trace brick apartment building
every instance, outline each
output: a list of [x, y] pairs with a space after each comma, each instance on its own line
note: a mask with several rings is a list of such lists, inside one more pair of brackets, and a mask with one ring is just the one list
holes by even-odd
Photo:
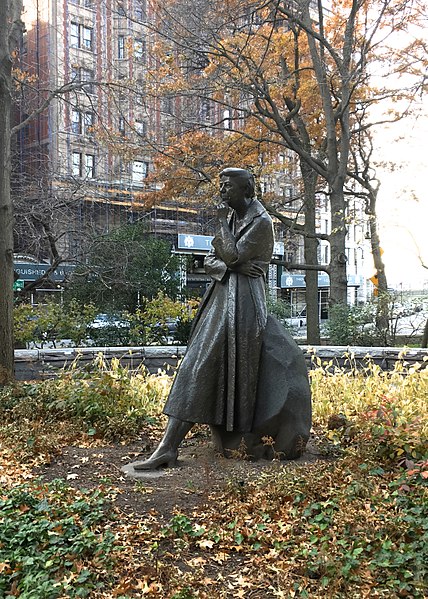
[[[145, 138], [161, 135], [165, 117], [156, 100], [144, 96], [145, 75], [153, 60], [150, 50], [151, 39], [146, 25], [149, 17], [146, 0], [26, 0], [24, 4], [24, 18], [26, 30], [20, 55], [22, 69], [35, 77], [30, 90], [20, 104], [21, 120], [48, 95], [48, 90], [60, 90], [71, 86], [72, 91], [60, 95], [21, 132], [18, 146], [20, 179], [29, 181], [30, 195], [42, 191], [54, 198], [59, 196], [73, 203], [76, 221], [73, 225], [68, 224], [68, 233], [63, 240], [63, 250], [72, 257], [78, 253], [84, 231], [88, 227], [98, 231], [107, 231], [116, 226], [146, 216], [139, 197], [140, 192], [150, 190], [145, 182], [152, 161], [152, 151]], [[157, 234], [171, 235], [184, 231], [192, 233], [201, 232], [203, 213], [172, 203], [166, 203], [149, 212], [147, 221]], [[113, 148], [115, 139], [126, 137], [133, 148], [132, 157], [119, 155]]]

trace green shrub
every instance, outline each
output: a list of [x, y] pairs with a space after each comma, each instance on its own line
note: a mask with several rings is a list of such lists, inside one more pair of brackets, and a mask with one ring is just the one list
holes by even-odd
[[[82, 306], [75, 299], [64, 305], [53, 303], [35, 306], [28, 304], [19, 304], [14, 309], [14, 331], [16, 344], [25, 345], [31, 342], [40, 348], [50, 341], [55, 346], [60, 340], [69, 339], [77, 346], [89, 344], [102, 347], [135, 345], [140, 346], [156, 344], [167, 344], [171, 342], [187, 345], [192, 323], [198, 301], [190, 300], [184, 304], [160, 293], [151, 300], [145, 299], [143, 305], [133, 313], [110, 313], [112, 324], [100, 327], [91, 326], [96, 314], [96, 308], [91, 304]], [[173, 333], [169, 330], [169, 323], [175, 323], [175, 329]], [[113, 324], [115, 320], [123, 322], [124, 326]]]
[[[400, 319], [405, 316], [411, 316], [423, 310], [423, 300], [408, 300], [404, 306], [397, 302], [397, 295], [387, 293], [362, 305], [356, 305], [350, 306], [342, 304], [335, 305], [330, 308], [329, 319], [324, 325], [325, 331], [329, 338], [332, 345], [380, 346], [394, 345], [400, 330]], [[419, 331], [415, 323], [414, 330], [408, 337], [416, 335]], [[385, 313], [386, 322], [381, 316]], [[386, 323], [383, 327], [382, 322]]]
[[127, 368], [122, 367], [118, 359], [113, 359], [110, 364], [105, 363], [101, 353], [91, 366], [80, 369], [77, 362], [69, 369], [65, 370], [55, 379], [33, 384], [21, 383], [2, 391], [0, 399], [0, 415], [4, 424], [9, 424], [15, 432], [15, 426], [23, 426], [27, 431], [29, 422], [38, 423], [42, 420], [47, 427], [58, 428], [55, 423], [68, 422], [73, 425], [73, 429], [110, 440], [129, 439], [136, 437], [149, 417], [159, 413], [165, 399], [170, 380], [165, 374], [151, 375], [143, 367], [131, 375]]
[[118, 347], [130, 345], [130, 332], [128, 326], [119, 326], [112, 324], [97, 328], [89, 326], [88, 333], [91, 345], [97, 347]]
[[188, 340], [192, 320], [196, 311], [197, 301], [189, 301], [185, 304], [172, 300], [161, 293], [159, 293], [154, 299], [145, 301], [144, 305], [133, 313], [126, 316], [130, 323], [130, 342], [135, 345], [168, 344], [170, 336], [168, 325], [168, 321], [172, 321], [176, 323], [176, 331], [173, 337], [174, 341], [186, 344]]
[[95, 303], [98, 312], [116, 312], [120, 310], [134, 311], [142, 298], [154, 298], [159, 290], [171, 297], [176, 297], [179, 292], [180, 283], [179, 276], [179, 256], [171, 252], [171, 243], [150, 234], [144, 220], [138, 220], [137, 222], [115, 227], [109, 232], [93, 238], [86, 257], [86, 265], [76, 268], [69, 282], [65, 297], [73, 297], [84, 303]]
[[376, 451], [379, 456], [392, 460], [421, 460], [428, 457], [428, 435], [424, 438], [421, 415], [410, 416], [403, 411], [403, 407], [395, 397], [383, 397], [379, 403], [362, 415], [368, 425], [372, 439], [376, 445]]
[[3, 492], [0, 501], [0, 597], [18, 596], [23, 599], [70, 597], [86, 597], [95, 589], [100, 588], [108, 577], [107, 572], [112, 564], [112, 551], [114, 547], [114, 535], [107, 530], [99, 531], [99, 526], [108, 520], [107, 496], [100, 491], [80, 492], [69, 488], [58, 480], [48, 485], [22, 485]]
[[189, 340], [192, 326], [192, 319], [187, 314], [184, 316], [179, 316], [176, 322], [176, 327], [175, 331], [173, 335], [173, 341], [181, 345], [187, 345]]
[[73, 300], [67, 304], [62, 305], [54, 303], [32, 306], [28, 304], [20, 304], [14, 307], [14, 335], [17, 343], [24, 344], [32, 342], [42, 347], [47, 342], [55, 343], [62, 339], [69, 339], [76, 345], [80, 345], [87, 337], [89, 324], [94, 318], [96, 310], [93, 305], [82, 305]]
[[281, 299], [273, 299], [269, 292], [266, 295], [268, 312], [274, 316], [284, 324], [287, 318], [291, 317], [291, 307], [290, 303], [285, 301]]
[[[372, 364], [364, 368], [358, 368], [352, 356], [348, 355], [348, 370], [333, 366], [331, 361], [323, 363], [316, 355], [313, 359], [317, 367], [310, 371], [313, 404], [314, 420], [318, 425], [326, 426], [331, 415], [343, 415], [344, 419], [360, 432], [362, 440], [373, 453], [384, 459], [400, 463], [405, 459], [418, 460], [428, 458], [428, 427], [426, 398], [428, 397], [428, 369], [423, 363], [410, 365], [403, 361], [397, 361], [392, 371], [384, 371], [378, 366]], [[348, 431], [348, 426], [328, 431], [328, 436], [332, 442], [340, 444]]]
[[361, 306], [350, 306], [342, 304], [335, 305], [330, 308], [329, 319], [325, 325], [325, 329], [332, 345], [378, 346], [384, 344], [380, 333], [376, 328], [375, 322], [376, 316], [376, 306], [372, 303], [368, 303]]

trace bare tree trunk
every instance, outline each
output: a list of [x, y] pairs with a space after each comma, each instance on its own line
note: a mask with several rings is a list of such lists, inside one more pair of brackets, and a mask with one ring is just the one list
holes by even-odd
[[1, 1], [0, 6], [0, 385], [12, 380], [14, 373], [13, 315], [13, 213], [10, 192], [11, 158], [10, 137], [12, 66], [11, 48], [15, 47], [16, 37], [20, 24], [21, 4], [20, 0]]
[[331, 191], [331, 223], [330, 246], [331, 253], [329, 266], [330, 286], [330, 304], [347, 304], [347, 257], [345, 252], [346, 244], [345, 204], [343, 196], [343, 188]]
[[378, 305], [376, 317], [376, 324], [377, 328], [382, 334], [384, 344], [388, 346], [389, 328], [389, 299], [387, 287], [387, 281], [384, 263], [383, 263], [379, 237], [377, 229], [377, 223], [375, 219], [370, 221], [371, 247], [378, 283]]
[[[305, 263], [316, 265], [318, 261], [318, 242], [315, 236], [316, 223], [315, 194], [317, 175], [309, 166], [301, 161], [301, 168], [304, 186], [305, 231], [304, 244], [304, 249]], [[314, 345], [320, 345], [319, 307], [318, 302], [318, 271], [314, 270], [306, 270], [305, 276], [306, 288], [306, 307], [307, 329], [307, 343]]]
[[[343, 47], [343, 56], [338, 62], [338, 70], [340, 74], [340, 93], [342, 101], [341, 119], [337, 119], [337, 112], [334, 106], [334, 98], [331, 93], [329, 82], [325, 52], [326, 48], [321, 38], [313, 35], [313, 19], [309, 2], [303, 4], [303, 22], [307, 32], [307, 39], [312, 60], [312, 64], [319, 91], [324, 113], [326, 142], [325, 149], [325, 164], [322, 175], [329, 186], [331, 211], [330, 256], [329, 272], [330, 280], [330, 304], [347, 304], [347, 273], [346, 240], [346, 205], [344, 193], [344, 188], [347, 172], [347, 166], [350, 147], [349, 110], [348, 100], [350, 96], [349, 73], [349, 50], [353, 38], [355, 11], [355, 5], [350, 12]], [[323, 12], [322, 3], [318, 2], [318, 7], [321, 33], [323, 36]], [[340, 135], [337, 129], [340, 125]]]
[[421, 346], [423, 348], [427, 348], [428, 346], [428, 318], [427, 320], [424, 329]]
[[368, 211], [370, 219], [369, 222], [372, 254], [378, 282], [377, 290], [378, 294], [378, 304], [376, 318], [376, 326], [382, 337], [384, 345], [389, 345], [390, 341], [389, 324], [389, 299], [387, 285], [387, 279], [385, 271], [385, 266], [383, 261], [377, 224], [376, 206], [377, 192], [371, 185], [367, 187], [369, 194], [369, 202]]
[[[10, 69], [8, 63], [3, 59], [0, 66], [0, 180], [0, 307], [0, 384], [4, 384], [13, 378], [13, 280], [13, 224], [12, 207], [10, 195], [10, 145], [9, 141], [10, 119], [10, 107], [11, 101], [10, 97], [9, 80]], [[6, 19], [0, 18], [3, 24]]]

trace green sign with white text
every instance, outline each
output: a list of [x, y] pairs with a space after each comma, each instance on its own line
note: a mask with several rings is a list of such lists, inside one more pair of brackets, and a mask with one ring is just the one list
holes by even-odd
[[18, 279], [13, 284], [13, 290], [15, 291], [19, 291], [23, 289], [25, 284], [24, 280]]

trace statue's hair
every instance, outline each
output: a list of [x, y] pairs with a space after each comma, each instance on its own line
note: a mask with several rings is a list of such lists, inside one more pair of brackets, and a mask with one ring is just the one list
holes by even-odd
[[226, 168], [220, 172], [220, 177], [224, 176], [240, 178], [242, 181], [247, 183], [249, 192], [249, 197], [253, 197], [255, 193], [255, 183], [253, 174], [249, 171], [245, 169], [239, 168]]

